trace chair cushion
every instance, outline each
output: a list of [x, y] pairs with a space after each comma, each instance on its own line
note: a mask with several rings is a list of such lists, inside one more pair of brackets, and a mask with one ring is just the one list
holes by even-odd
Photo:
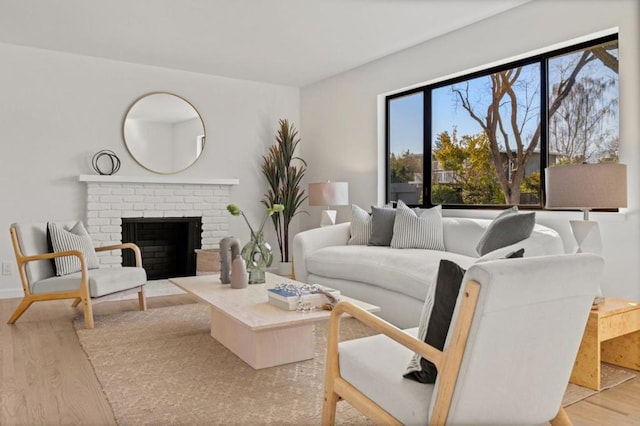
[[[382, 407], [404, 424], [411, 425], [428, 423], [428, 414], [434, 386], [422, 384], [402, 377], [406, 367], [406, 363], [413, 354], [411, 350], [382, 335], [377, 335], [369, 337], [339, 343], [339, 363], [341, 376], [369, 398]], [[405, 331], [415, 337], [418, 328], [414, 328]]]
[[[114, 268], [107, 268], [95, 269], [88, 271], [88, 278], [91, 297], [98, 297], [117, 292], [133, 288], [144, 284], [147, 280], [146, 272], [144, 268], [132, 267], [118, 267]], [[31, 285], [31, 293], [36, 294], [76, 290], [80, 289], [81, 271], [67, 275], [50, 277], [36, 282]]]
[[390, 244], [392, 248], [406, 249], [410, 248], [439, 250], [444, 251], [445, 249], [443, 235], [443, 229], [441, 213], [441, 206], [421, 210], [419, 215], [399, 200], [393, 230], [393, 236]]
[[[54, 252], [57, 253], [72, 250], [80, 251], [84, 256], [87, 269], [98, 269], [99, 263], [91, 238], [81, 222], [77, 222], [73, 227], [69, 229], [60, 224], [49, 222], [47, 226], [51, 240], [51, 244]], [[57, 276], [65, 275], [81, 271], [81, 267], [80, 260], [75, 256], [55, 257], [55, 272]]]
[[[29, 256], [41, 254], [50, 252], [47, 245], [47, 222], [40, 223], [15, 223], [11, 225], [15, 229], [20, 249], [25, 256]], [[27, 277], [30, 283], [32, 283], [56, 275], [50, 260], [37, 261], [27, 262], [25, 266]], [[61, 224], [66, 227], [72, 227], [78, 221], [68, 221]]]

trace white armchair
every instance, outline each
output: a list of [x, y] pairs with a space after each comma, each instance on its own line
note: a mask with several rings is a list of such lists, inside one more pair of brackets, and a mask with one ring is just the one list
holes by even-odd
[[[135, 251], [136, 267], [105, 268], [88, 270], [85, 257], [81, 251], [73, 250], [54, 253], [48, 253], [47, 223], [16, 223], [11, 225], [10, 232], [12, 242], [24, 293], [24, 297], [9, 320], [8, 324], [13, 324], [34, 302], [61, 299], [74, 299], [72, 307], [82, 303], [86, 328], [94, 328], [92, 303], [108, 300], [116, 295], [120, 296], [126, 293], [138, 293], [138, 298], [140, 310], [146, 310], [146, 302], [144, 287], [147, 277], [142, 265], [140, 250], [135, 244], [127, 243], [95, 248], [96, 252], [114, 250], [129, 249]], [[51, 263], [52, 259], [70, 256], [78, 258], [81, 266], [81, 271], [62, 276], [56, 276]], [[76, 222], [64, 223], [69, 227], [73, 226]]]
[[[341, 397], [378, 424], [479, 424], [504, 425], [541, 424], [550, 420], [554, 424], [571, 424], [560, 404], [562, 400], [603, 270], [603, 259], [591, 254], [576, 254], [490, 261], [473, 265], [466, 272], [456, 306], [444, 350], [440, 351], [415, 338], [416, 329], [404, 331], [346, 302], [339, 303], [332, 313], [328, 341], [323, 416], [322, 425], [334, 424], [336, 404]], [[439, 373], [435, 384], [423, 384], [402, 377], [414, 351], [433, 362]], [[338, 343], [340, 316], [344, 313], [350, 314], [382, 334]]]

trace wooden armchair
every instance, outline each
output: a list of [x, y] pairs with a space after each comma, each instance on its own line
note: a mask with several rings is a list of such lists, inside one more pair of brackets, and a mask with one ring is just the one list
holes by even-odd
[[[96, 252], [120, 249], [132, 249], [135, 253], [136, 267], [105, 268], [88, 270], [86, 261], [82, 252], [75, 250], [53, 253], [48, 252], [46, 223], [29, 224], [18, 223], [10, 225], [10, 233], [24, 294], [24, 297], [9, 320], [8, 324], [14, 324], [33, 302], [62, 299], [74, 299], [72, 307], [82, 303], [86, 328], [94, 328], [92, 303], [111, 300], [124, 294], [137, 292], [140, 310], [146, 310], [146, 302], [144, 286], [147, 280], [145, 271], [142, 267], [140, 250], [135, 244], [127, 243], [95, 248]], [[75, 256], [80, 260], [81, 272], [56, 277], [51, 262], [54, 257]], [[66, 223], [72, 226], [75, 222]]]
[[[441, 351], [415, 338], [418, 329], [403, 331], [348, 302], [340, 302], [332, 312], [328, 340], [322, 425], [331, 425], [335, 423], [336, 404], [342, 398], [378, 424], [431, 424], [435, 425], [456, 424], [540, 424], [550, 421], [554, 426], [571, 424], [561, 404], [585, 327], [593, 298], [597, 291], [603, 267], [602, 258], [589, 254], [577, 254], [490, 261], [474, 265], [466, 272], [445, 345]], [[414, 351], [436, 364], [438, 375], [435, 384], [423, 384], [402, 377]], [[382, 334], [338, 343], [340, 318], [343, 313], [351, 315]]]

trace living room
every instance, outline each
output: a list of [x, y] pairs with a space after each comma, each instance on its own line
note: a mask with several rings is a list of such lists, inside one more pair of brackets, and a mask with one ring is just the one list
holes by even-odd
[[[51, 46], [39, 31], [51, 31], [51, 37], [73, 30], [66, 39], [87, 38], [96, 15], [82, 2], [69, 2], [70, 10], [61, 10], [83, 22], [82, 26], [44, 25], [49, 19], [41, 2], [23, 2], [22, 8], [3, 0], [0, 7], [0, 51], [4, 60], [0, 72], [2, 156], [3, 208], [0, 212], [0, 228], [7, 230], [13, 221], [40, 222], [51, 220], [86, 219], [86, 188], [78, 176], [92, 174], [91, 157], [102, 149], [114, 150], [122, 164], [117, 176], [158, 177], [142, 167], [130, 156], [122, 140], [122, 121], [130, 105], [143, 94], [160, 91], [178, 94], [194, 105], [203, 118], [207, 135], [201, 159], [175, 176], [187, 179], [239, 179], [230, 189], [230, 199], [255, 220], [263, 215], [262, 199], [266, 186], [260, 167], [262, 156], [273, 142], [279, 119], [286, 118], [298, 126], [301, 136], [300, 155], [308, 164], [305, 184], [330, 180], [349, 182], [349, 202], [365, 207], [384, 204], [384, 96], [393, 92], [538, 52], [617, 32], [620, 46], [619, 109], [620, 162], [627, 165], [628, 182], [627, 207], [617, 212], [591, 213], [600, 226], [605, 267], [603, 295], [640, 301], [640, 209], [640, 145], [636, 142], [640, 133], [640, 6], [636, 0], [536, 0], [509, 2], [509, 6], [466, 22], [458, 22], [456, 28], [435, 35], [426, 30], [421, 39], [398, 41], [398, 47], [358, 64], [352, 64], [311, 81], [292, 65], [292, 76], [278, 80], [270, 65], [271, 57], [263, 55], [263, 79], [240, 73], [230, 76], [224, 62], [233, 62], [233, 56], [208, 59], [221, 71], [211, 74], [136, 62], [135, 56], [127, 56], [127, 45], [117, 46], [125, 60], [83, 52], [74, 46]], [[9, 236], [0, 240], [0, 261], [10, 264], [8, 273], [0, 276], [0, 298], [9, 299], [23, 296]], [[581, 212], [536, 211], [536, 221], [559, 232], [568, 253], [577, 247], [568, 220], [581, 219]], [[318, 227], [321, 209], [306, 205], [309, 215], [301, 215], [291, 230], [296, 232]], [[24, 418], [23, 422], [66, 423], [64, 414], [40, 413]], [[242, 220], [229, 220], [228, 232], [246, 242], [250, 235]], [[459, 209], [443, 213], [491, 219], [496, 211]], [[174, 47], [176, 57], [189, 48], [187, 36], [179, 39], [158, 39]], [[46, 302], [24, 314], [25, 323], [47, 316]], [[29, 398], [10, 396], [10, 389], [3, 388], [3, 398], [22, 398], [23, 403], [13, 401], [18, 412], [35, 403]], [[268, 21], [259, 30], [274, 31], [290, 22]], [[124, 20], [129, 16], [125, 11], [105, 9], [101, 13]], [[350, 208], [338, 207], [338, 222], [349, 222]], [[166, 11], [155, 18], [158, 24], [170, 25], [172, 14]], [[17, 302], [4, 300], [2, 313], [7, 319]], [[2, 326], [2, 341], [18, 331], [19, 321], [14, 328]], [[227, 19], [234, 7], [227, 4], [216, 20]], [[202, 16], [192, 26], [207, 25], [212, 17]], [[286, 54], [292, 64], [299, 60], [294, 49]], [[139, 20], [144, 7], [138, 6], [130, 14]], [[220, 40], [234, 49], [233, 36]], [[371, 7], [391, 6], [391, 2], [373, 2]], [[96, 314], [109, 312], [108, 306], [100, 306]], [[122, 36], [143, 37], [140, 33], [133, 32]], [[207, 50], [198, 48], [197, 53], [206, 57]], [[12, 368], [3, 358], [3, 370]], [[438, 1], [432, 14], [439, 14]], [[68, 312], [55, 315], [67, 318]]]

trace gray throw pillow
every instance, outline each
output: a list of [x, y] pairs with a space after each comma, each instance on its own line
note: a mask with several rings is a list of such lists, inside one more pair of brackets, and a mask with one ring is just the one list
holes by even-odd
[[368, 243], [369, 246], [389, 246], [393, 236], [393, 232], [396, 214], [396, 210], [392, 208], [381, 208], [372, 206], [371, 227], [371, 236]]
[[481, 237], [476, 247], [477, 252], [481, 257], [494, 250], [511, 245], [528, 238], [531, 234], [535, 225], [535, 212], [525, 213], [521, 213], [510, 209], [503, 212], [494, 219]]

